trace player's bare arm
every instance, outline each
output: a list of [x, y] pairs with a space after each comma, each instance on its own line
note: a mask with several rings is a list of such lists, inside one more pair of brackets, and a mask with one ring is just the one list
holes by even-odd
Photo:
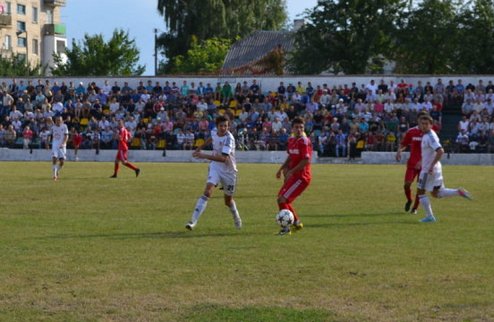
[[437, 149], [436, 150], [436, 154], [433, 160], [429, 169], [428, 170], [429, 173], [432, 173], [433, 171], [434, 166], [440, 161], [444, 153], [444, 149], [441, 147]]
[[288, 156], [286, 159], [279, 169], [276, 174], [276, 178], [279, 179], [281, 178], [281, 174], [286, 175], [287, 169], [289, 162], [290, 158]]
[[212, 143], [212, 139], [210, 136], [209, 138], [205, 140], [205, 142], [201, 145], [197, 147], [195, 151], [198, 152], [200, 152], [204, 147], [208, 146]]

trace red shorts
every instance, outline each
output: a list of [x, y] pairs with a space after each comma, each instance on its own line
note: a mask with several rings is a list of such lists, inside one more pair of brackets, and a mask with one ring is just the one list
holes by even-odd
[[128, 157], [128, 150], [118, 150], [117, 154], [115, 159], [121, 161], [127, 161]]
[[413, 182], [416, 177], [418, 177], [419, 173], [420, 173], [420, 169], [418, 169], [411, 167], [407, 167], [406, 173], [405, 176], [405, 182]]
[[287, 201], [289, 203], [293, 202], [308, 186], [310, 184], [310, 180], [296, 176], [292, 176], [286, 181], [285, 181], [278, 194], [278, 196], [283, 196]]

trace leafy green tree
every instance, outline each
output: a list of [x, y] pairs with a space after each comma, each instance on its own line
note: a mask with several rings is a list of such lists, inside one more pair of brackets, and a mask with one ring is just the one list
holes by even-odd
[[5, 77], [33, 76], [43, 75], [46, 70], [46, 67], [42, 67], [40, 64], [34, 65], [35, 66], [26, 64], [25, 57], [14, 53], [7, 57], [0, 56], [0, 76]]
[[232, 41], [228, 39], [214, 38], [208, 39], [199, 44], [197, 38], [193, 37], [191, 47], [187, 52], [186, 55], [179, 55], [173, 58], [173, 62], [174, 68], [173, 72], [178, 73], [213, 73], [219, 71], [223, 63], [227, 53], [231, 45]]
[[419, 3], [417, 7], [404, 14], [398, 24], [399, 27], [396, 36], [396, 42], [394, 47], [395, 59], [397, 63], [396, 72], [403, 73], [421, 73], [428, 74], [456, 72], [453, 58], [459, 47], [467, 44], [459, 44], [458, 14], [460, 10], [459, 4], [449, 0], [425, 0]]
[[324, 1], [320, 0], [314, 9], [306, 12], [307, 23], [295, 34], [295, 50], [290, 59], [290, 64], [295, 73], [320, 73], [324, 71], [331, 71], [335, 73], [342, 72], [349, 74], [364, 73], [368, 70], [369, 61], [374, 61], [378, 70], [383, 63], [383, 59], [378, 56], [388, 57], [387, 53], [391, 43], [394, 30], [394, 23], [400, 11], [405, 5], [405, 1], [399, 0], [378, 0], [374, 1], [358, 0], [349, 0], [345, 1], [329, 0]]
[[494, 74], [494, 40], [494, 2], [491, 0], [475, 0], [472, 7], [466, 6], [463, 12], [460, 16], [458, 44], [458, 54], [452, 58], [457, 60], [454, 63], [457, 72], [464, 73], [487, 74]]
[[141, 75], [145, 70], [145, 66], [137, 65], [139, 58], [139, 52], [134, 40], [129, 39], [128, 33], [121, 30], [115, 30], [111, 38], [108, 42], [104, 41], [102, 34], [91, 36], [87, 34], [84, 37], [84, 41], [77, 43], [74, 39], [72, 42], [72, 49], [67, 49], [66, 54], [67, 58], [65, 62], [61, 54], [54, 57], [56, 66], [51, 72], [57, 76], [76, 76], [80, 75], [95, 76], [134, 76]]
[[284, 26], [287, 18], [285, 0], [191, 0], [187, 1], [177, 0], [157, 0], [157, 6], [158, 10], [164, 18], [168, 31], [159, 37], [158, 42], [168, 60], [165, 72], [173, 71], [174, 57], [180, 55], [184, 56], [191, 47], [193, 37], [197, 38], [198, 43], [211, 38], [224, 38], [233, 40], [238, 36], [242, 38], [256, 30], [279, 30]]

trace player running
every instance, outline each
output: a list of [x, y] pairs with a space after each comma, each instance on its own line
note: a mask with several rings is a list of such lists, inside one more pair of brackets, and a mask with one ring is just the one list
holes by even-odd
[[[235, 158], [235, 140], [233, 136], [229, 131], [229, 120], [223, 116], [219, 116], [216, 120], [216, 129], [211, 131], [211, 137], [209, 138], [193, 152], [192, 156], [196, 158], [210, 160], [207, 183], [203, 195], [198, 199], [190, 221], [186, 224], [185, 229], [192, 230], [196, 226], [200, 217], [205, 210], [209, 199], [212, 195], [214, 189], [219, 183], [223, 184], [224, 198], [225, 205], [229, 208], [232, 215], [235, 227], [239, 230], [242, 226], [242, 222], [233, 197], [236, 188], [237, 170]], [[212, 154], [201, 153], [201, 149], [211, 144], [213, 148]]]
[[[295, 199], [309, 186], [312, 176], [311, 171], [312, 149], [312, 145], [310, 140], [304, 132], [304, 123], [303, 119], [299, 117], [295, 117], [292, 122], [292, 136], [288, 139], [287, 150], [288, 156], [276, 174], [276, 178], [280, 179], [283, 173], [284, 178], [284, 182], [278, 194], [277, 202], [279, 210], [286, 209], [290, 210], [294, 216], [293, 230], [302, 230], [303, 224], [292, 205]], [[285, 227], [280, 230], [279, 235], [291, 234], [291, 227]]]
[[422, 160], [422, 168], [420, 172], [417, 190], [417, 194], [427, 215], [419, 222], [426, 223], [436, 222], [436, 218], [434, 217], [430, 201], [425, 192], [429, 191], [434, 198], [441, 198], [459, 196], [463, 197], [467, 199], [471, 199], [469, 192], [462, 188], [454, 189], [445, 188], [443, 183], [442, 168], [440, 160], [444, 152], [437, 135], [433, 129], [433, 119], [428, 115], [422, 115], [419, 119], [419, 126], [423, 134], [421, 144]]
[[125, 166], [133, 170], [134, 170], [136, 177], [138, 177], [140, 173], [140, 169], [128, 161], [128, 141], [132, 138], [130, 133], [125, 127], [124, 122], [121, 118], [118, 122], [118, 150], [117, 154], [115, 158], [114, 169], [114, 174], [109, 178], [116, 178], [119, 170], [119, 166], [120, 162]]
[[[412, 197], [411, 186], [416, 177], [417, 179], [421, 169], [421, 143], [423, 134], [418, 125], [408, 129], [405, 134], [401, 142], [395, 157], [398, 162], [400, 162], [402, 158], [401, 153], [409, 147], [410, 147], [410, 155], [407, 163], [407, 167], [404, 180], [404, 190], [407, 201], [404, 208], [407, 213], [409, 211], [412, 204]], [[417, 210], [419, 205], [419, 199], [416, 194], [411, 213], [412, 214], [417, 214]], [[423, 115], [428, 113], [422, 112], [418, 114], [418, 118]]]
[[[62, 116], [56, 116], [54, 121], [56, 122], [51, 126], [52, 144], [52, 177], [54, 181], [58, 180], [61, 170], [64, 165], [64, 162], [66, 158], [66, 145], [68, 140], [69, 134], [67, 125], [63, 123]], [[56, 164], [58, 160], [58, 165]]]

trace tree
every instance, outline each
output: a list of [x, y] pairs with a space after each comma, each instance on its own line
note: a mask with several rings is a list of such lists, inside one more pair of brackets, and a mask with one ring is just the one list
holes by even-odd
[[379, 62], [378, 57], [387, 53], [391, 43], [395, 20], [399, 11], [404, 7], [405, 2], [401, 0], [378, 0], [374, 1], [358, 0], [349, 0], [345, 1], [331, 0], [324, 1], [320, 0], [314, 9], [306, 12], [307, 23], [295, 35], [295, 50], [290, 60], [293, 70], [297, 73], [320, 73], [327, 70], [335, 73], [342, 72], [349, 74], [364, 73], [368, 70], [369, 61]]
[[193, 37], [191, 47], [187, 52], [186, 55], [179, 55], [173, 58], [174, 73], [213, 73], [218, 72], [222, 65], [232, 42], [229, 39], [215, 38], [208, 39], [199, 44], [197, 38]]
[[394, 50], [397, 66], [396, 71], [400, 73], [421, 73], [428, 74], [456, 72], [453, 58], [457, 53], [459, 47], [464, 45], [459, 43], [458, 20], [459, 5], [450, 0], [423, 0], [418, 6], [402, 16], [399, 26], [399, 30], [396, 36], [396, 41]]
[[165, 72], [173, 70], [174, 57], [180, 55], [184, 56], [191, 47], [192, 37], [196, 38], [198, 43], [211, 38], [223, 38], [233, 40], [237, 37], [244, 37], [256, 30], [280, 30], [285, 24], [287, 18], [285, 0], [191, 0], [187, 1], [179, 0], [158, 0], [157, 9], [164, 18], [168, 31], [159, 37], [158, 42], [168, 60]]
[[67, 59], [65, 62], [61, 55], [54, 56], [56, 66], [51, 72], [57, 76], [76, 76], [80, 75], [95, 76], [135, 76], [140, 75], [145, 71], [145, 66], [137, 65], [139, 58], [139, 51], [135, 44], [135, 40], [130, 40], [128, 33], [121, 30], [115, 30], [111, 38], [108, 42], [104, 41], [102, 34], [91, 36], [87, 34], [84, 37], [84, 41], [77, 43], [74, 39], [72, 42], [72, 49], [67, 49], [66, 53]]
[[10, 57], [6, 57], [0, 56], [0, 76], [5, 77], [35, 76], [44, 74], [46, 67], [43, 67], [39, 64], [34, 66], [26, 64], [25, 57], [12, 53]]
[[491, 0], [475, 0], [472, 7], [466, 7], [462, 14], [460, 15], [458, 53], [459, 54], [452, 58], [457, 60], [454, 63], [457, 72], [462, 73], [489, 74], [494, 74], [494, 51], [491, 49], [494, 48], [494, 2]]

